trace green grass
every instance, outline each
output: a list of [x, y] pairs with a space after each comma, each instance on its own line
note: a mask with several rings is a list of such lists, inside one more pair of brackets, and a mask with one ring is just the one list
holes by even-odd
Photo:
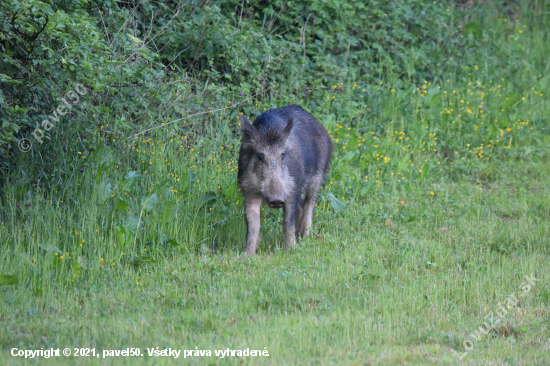
[[[373, 194], [366, 204], [337, 215], [320, 212], [315, 228], [321, 228], [320, 237], [304, 240], [290, 253], [273, 248], [271, 236], [265, 229], [260, 253], [254, 259], [240, 256], [240, 243], [235, 243], [236, 250], [205, 251], [197, 254], [175, 249], [170, 255], [157, 252], [155, 265], [138, 268], [115, 265], [106, 275], [94, 268], [73, 283], [66, 279], [43, 278], [3, 289], [1, 314], [4, 331], [0, 336], [2, 364], [23, 364], [23, 360], [10, 357], [7, 351], [13, 347], [24, 349], [47, 347], [95, 347], [99, 350], [138, 347], [146, 354], [146, 347], [170, 347], [174, 349], [268, 349], [270, 357], [243, 361], [252, 364], [369, 364], [457, 364], [450, 347], [462, 352], [461, 343], [482, 324], [485, 315], [514, 292], [519, 293], [525, 275], [533, 275], [540, 280], [496, 331], [482, 338], [465, 360], [475, 365], [502, 364], [509, 358], [520, 364], [544, 364], [548, 362], [549, 320], [548, 292], [549, 198], [548, 163], [510, 164], [500, 166], [498, 180], [506, 183], [478, 184], [472, 182], [440, 183], [433, 195], [420, 191], [403, 194]], [[110, 361], [118, 364], [174, 364], [172, 359], [143, 357], [136, 360], [120, 358]], [[404, 210], [416, 212], [415, 221], [385, 225], [385, 215], [391, 214], [395, 217]], [[29, 266], [21, 251], [3, 261], [19, 274], [16, 266]], [[106, 364], [104, 360], [63, 358], [64, 362], [83, 364]], [[242, 359], [217, 359], [213, 356], [206, 361], [213, 364], [242, 363]], [[41, 297], [32, 296], [32, 286], [42, 285], [44, 293]], [[38, 364], [60, 364], [60, 359], [39, 360]], [[205, 365], [204, 359], [192, 358], [188, 363]]]
[[[508, 42], [532, 50], [519, 62], [499, 66], [490, 58], [438, 81], [405, 82], [390, 75], [375, 86], [352, 80], [336, 82], [331, 88], [314, 90], [309, 96], [278, 95], [248, 108], [256, 112], [290, 103], [301, 103], [323, 122], [334, 137], [336, 148], [331, 175], [319, 198], [311, 237], [301, 241], [292, 252], [282, 251], [281, 211], [262, 210], [262, 240], [257, 257], [243, 257], [245, 227], [241, 197], [235, 182], [239, 132], [236, 110], [227, 109], [204, 120], [186, 121], [128, 141], [99, 130], [92, 146], [66, 139], [65, 154], [46, 176], [25, 170], [9, 175], [3, 196], [0, 261], [0, 364], [148, 364], [335, 364], [412, 365], [460, 363], [450, 349], [463, 353], [463, 344], [511, 293], [519, 294], [526, 274], [540, 279], [492, 332], [482, 336], [462, 362], [472, 365], [546, 365], [550, 363], [549, 249], [550, 245], [550, 152], [548, 84], [550, 63], [545, 59], [544, 32], [526, 31]], [[147, 356], [146, 348], [199, 349], [268, 349], [269, 357], [173, 359], [162, 357], [96, 359], [68, 357], [30, 360], [10, 356], [13, 347], [20, 349], [95, 347], [96, 351], [137, 347]]]

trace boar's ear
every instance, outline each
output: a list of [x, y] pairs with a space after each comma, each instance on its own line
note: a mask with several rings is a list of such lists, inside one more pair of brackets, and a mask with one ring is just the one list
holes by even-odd
[[247, 115], [241, 114], [238, 116], [239, 122], [241, 125], [242, 127], [243, 123], [251, 124], [250, 123], [250, 122], [246, 116]]
[[282, 136], [283, 140], [286, 140], [288, 137], [294, 125], [294, 120], [293, 118], [289, 118], [287, 122], [287, 124], [283, 130]]
[[248, 141], [253, 140], [256, 130], [254, 126], [253, 126], [245, 115], [241, 115], [239, 116], [239, 120], [241, 127], [242, 135], [243, 139]]

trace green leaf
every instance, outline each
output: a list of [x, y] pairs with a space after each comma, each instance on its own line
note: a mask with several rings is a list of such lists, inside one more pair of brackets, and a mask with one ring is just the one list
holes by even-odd
[[74, 264], [74, 260], [73, 262], [72, 269], [72, 273], [71, 280], [76, 280], [80, 275], [80, 269], [78, 265], [79, 264]]
[[478, 23], [473, 22], [468, 24], [464, 27], [464, 34], [467, 35], [471, 34], [475, 37], [478, 38], [482, 36], [482, 30]]
[[211, 191], [209, 191], [202, 194], [199, 200], [198, 206], [200, 208], [205, 205], [207, 205], [207, 206], [211, 204], [218, 199], [215, 192]]
[[96, 184], [99, 184], [101, 181], [103, 176], [103, 172], [105, 167], [105, 164], [101, 164], [98, 168], [98, 170], [95, 176], [95, 180]]
[[142, 43], [144, 42], [140, 39], [130, 34], [127, 34], [127, 37], [132, 41], [135, 43]]
[[409, 160], [410, 160], [410, 156], [406, 155], [407, 156], [404, 156], [399, 160], [397, 168], [397, 172], [401, 172], [405, 170]]
[[322, 120], [323, 125], [328, 129], [330, 130], [331, 129], [335, 126], [336, 120], [336, 115], [333, 113], [332, 113], [328, 115]]
[[99, 201], [102, 203], [106, 201], [110, 196], [111, 198], [112, 188], [111, 184], [105, 181], [103, 181], [98, 188]]
[[227, 181], [225, 186], [223, 186], [221, 191], [224, 196], [228, 198], [230, 198], [234, 196], [237, 191], [237, 175], [233, 174]]
[[134, 188], [138, 180], [137, 178], [139, 175], [139, 173], [135, 171], [131, 171], [126, 174], [125, 178], [127, 181], [125, 185], [123, 186], [122, 191], [133, 191]]
[[493, 123], [489, 126], [489, 133], [492, 135], [496, 135], [498, 131], [498, 127]]
[[383, 278], [384, 277], [379, 275], [373, 274], [368, 274], [365, 276], [365, 280], [369, 283], [371, 284]]
[[166, 179], [156, 186], [150, 193], [153, 195], [164, 187], [171, 179], [169, 178], [170, 179]]
[[114, 210], [117, 211], [126, 211], [129, 209], [130, 205], [120, 197], [116, 197], [114, 201]]
[[178, 193], [183, 193], [190, 190], [187, 188], [189, 187], [190, 181], [191, 181], [190, 176], [188, 173], [184, 173], [181, 177], [179, 183]]
[[333, 171], [331, 174], [331, 181], [334, 182], [340, 181], [342, 179], [342, 175], [341, 173], [337, 171]]
[[403, 221], [406, 223], [413, 221], [416, 219], [416, 216], [411, 214], [404, 214], [403, 217]]
[[440, 92], [439, 88], [436, 86], [429, 88], [427, 95], [429, 99], [429, 103], [431, 107], [433, 107], [439, 103], [441, 101]]
[[13, 276], [7, 275], [0, 275], [0, 286], [5, 286], [14, 285], [18, 284], [18, 279], [16, 275], [11, 275]]
[[128, 216], [124, 223], [124, 225], [128, 228], [132, 230], [135, 230], [138, 226], [143, 226], [143, 221], [140, 221], [139, 217], [138, 215]]
[[344, 209], [345, 205], [345, 203], [338, 200], [332, 193], [328, 193], [328, 196], [331, 202], [332, 207], [333, 207], [336, 212], [340, 212]]
[[365, 196], [375, 187], [376, 183], [372, 182], [364, 185], [360, 192], [360, 196], [363, 197]]
[[179, 246], [182, 244], [178, 243], [175, 239], [170, 239], [166, 241], [165, 242], [165, 243], [175, 247], [175, 246]]
[[28, 195], [29, 189], [26, 185], [18, 185], [15, 190], [15, 194], [17, 199], [22, 200]]
[[133, 190], [135, 187], [138, 180], [137, 178], [131, 178], [131, 179], [127, 181], [127, 183], [123, 186], [122, 191], [128, 191], [133, 192]]
[[127, 173], [125, 177], [126, 180], [129, 180], [138, 176], [140, 174], [136, 171], [131, 171]]
[[143, 48], [143, 47], [139, 49], [138, 48], [138, 53], [139, 51], [142, 55], [147, 56], [151, 53], [150, 52], [147, 48]]
[[159, 201], [158, 197], [157, 197], [156, 193], [154, 193], [148, 198], [143, 198], [142, 201], [142, 205], [144, 206], [144, 210], [147, 212], [149, 212], [153, 210], [153, 209]]
[[425, 177], [429, 172], [430, 168], [429, 164], [426, 164], [422, 169], [421, 173], [419, 175], [419, 179], [424, 179]]
[[45, 12], [49, 15], [52, 16], [56, 16], [56, 14], [50, 6], [50, 5], [43, 3], [41, 3], [40, 5], [41, 10]]
[[341, 180], [345, 169], [347, 167], [347, 163], [342, 159], [342, 161], [337, 163], [336, 167], [333, 168], [331, 172], [331, 181], [335, 182]]
[[119, 248], [119, 249], [123, 249], [129, 244], [131, 236], [130, 232], [126, 230], [125, 226], [121, 225], [119, 225], [115, 227], [115, 232]]
[[353, 150], [355, 151], [350, 151], [341, 159], [344, 161], [352, 161], [355, 157], [358, 152], [356, 151], [358, 150]]
[[236, 194], [237, 190], [237, 183], [236, 181], [226, 186], [224, 190], [223, 188], [223, 193], [225, 197], [232, 197]]
[[437, 95], [441, 92], [440, 91], [438, 86], [434, 86], [428, 89], [428, 95]]
[[347, 146], [347, 150], [348, 148], [350, 152], [356, 149], [358, 145], [359, 140], [359, 136], [358, 135], [354, 133], [351, 137], [349, 142]]
[[515, 93], [511, 94], [509, 94], [507, 98], [503, 103], [504, 108], [507, 109], [508, 109], [516, 104], [520, 99], [520, 95]]
[[167, 202], [167, 203], [163, 205], [161, 216], [161, 220], [162, 226], [166, 225], [167, 222], [171, 220], [174, 215], [174, 214], [176, 207], [176, 202], [175, 200]]
[[62, 251], [58, 248], [50, 244], [39, 244], [38, 246], [45, 251], [50, 254], [55, 255], [55, 253], [58, 253], [58, 255], [62, 255]]
[[[3, 82], [13, 84], [17, 84], [21, 83], [21, 81], [15, 80], [13, 80], [10, 76], [3, 74], [0, 73], [0, 82]], [[6, 45], [10, 43], [6, 42]]]
[[148, 257], [142, 256], [140, 259], [141, 262], [146, 263], [152, 265], [150, 264], [155, 264], [156, 262], [157, 261], [152, 258], [153, 257]]

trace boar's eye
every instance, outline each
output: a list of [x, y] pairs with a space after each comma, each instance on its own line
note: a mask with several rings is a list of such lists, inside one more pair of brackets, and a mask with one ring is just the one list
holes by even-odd
[[256, 156], [259, 161], [263, 162], [265, 159], [265, 157], [263, 153], [257, 153]]
[[281, 156], [281, 160], [284, 160], [286, 158], [287, 154], [288, 153], [282, 153]]

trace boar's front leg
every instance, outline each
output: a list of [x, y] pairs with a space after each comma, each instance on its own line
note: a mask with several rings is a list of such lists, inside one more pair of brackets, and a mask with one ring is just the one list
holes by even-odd
[[246, 242], [245, 255], [255, 255], [259, 237], [260, 231], [260, 210], [262, 199], [260, 198], [251, 198], [244, 200], [245, 211], [245, 215], [247, 227]]

